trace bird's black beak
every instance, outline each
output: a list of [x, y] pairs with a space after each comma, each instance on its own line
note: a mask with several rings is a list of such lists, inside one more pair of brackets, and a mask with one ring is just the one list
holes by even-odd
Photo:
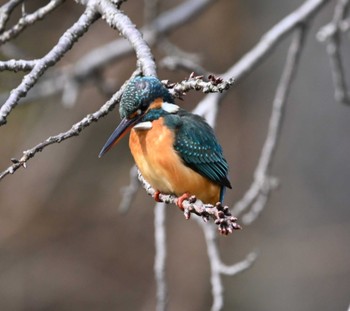
[[135, 124], [139, 121], [140, 117], [137, 117], [132, 119], [124, 118], [122, 120], [118, 126], [111, 135], [103, 147], [99, 154], [99, 158], [101, 157], [115, 145], [119, 142], [119, 141], [132, 127]]

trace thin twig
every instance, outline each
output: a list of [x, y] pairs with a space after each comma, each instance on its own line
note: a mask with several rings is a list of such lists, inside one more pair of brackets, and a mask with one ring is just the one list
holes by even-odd
[[165, 311], [167, 303], [167, 284], [165, 278], [165, 272], [166, 250], [166, 233], [165, 224], [166, 208], [166, 204], [162, 203], [157, 203], [154, 210], [155, 216], [154, 224], [155, 226], [155, 255], [154, 270], [156, 282], [156, 311]]
[[333, 17], [332, 22], [325, 26], [321, 28], [316, 37], [322, 42], [326, 42], [326, 50], [328, 54], [330, 62], [332, 76], [334, 88], [334, 96], [336, 101], [342, 104], [350, 105], [350, 97], [347, 85], [345, 71], [340, 51], [341, 39], [341, 34], [342, 22], [344, 19], [349, 8], [350, 0], [339, 0], [336, 4]]
[[285, 106], [292, 84], [300, 58], [306, 31], [306, 25], [300, 25], [294, 35], [288, 52], [285, 66], [277, 88], [275, 97], [273, 102], [272, 111], [269, 123], [266, 140], [263, 146], [257, 167], [254, 174], [254, 180], [252, 184], [241, 200], [235, 204], [233, 211], [234, 215], [239, 215], [249, 207], [253, 205], [249, 213], [245, 214], [242, 220], [245, 224], [249, 224], [255, 220], [266, 205], [270, 192], [273, 189], [277, 186], [277, 180], [269, 176], [269, 171], [279, 140], [283, 119], [285, 112]]
[[127, 212], [129, 209], [132, 203], [139, 188], [138, 175], [138, 170], [135, 164], [130, 170], [130, 184], [127, 186], [121, 189], [122, 195], [121, 203], [120, 203], [119, 207], [119, 211], [123, 213]]
[[28, 26], [35, 23], [35, 22], [44, 18], [44, 17], [55, 9], [62, 4], [65, 0], [51, 0], [48, 4], [42, 7], [36, 11], [30, 14], [27, 14], [23, 16], [19, 19], [18, 23], [16, 24], [10, 29], [4, 32], [0, 35], [0, 44], [8, 41], [14, 38], [18, 35]]
[[154, 61], [154, 58], [148, 45], [142, 37], [141, 33], [131, 21], [127, 15], [123, 13], [107, 0], [96, 1], [96, 7], [102, 16], [110, 26], [114, 28], [119, 30], [123, 36], [127, 39], [132, 46], [135, 52], [142, 71], [144, 75], [152, 76], [156, 76], [156, 65]]
[[219, 77], [213, 75], [209, 75], [207, 79], [209, 81], [204, 81], [205, 76], [196, 76], [193, 71], [189, 77], [180, 82], [176, 83], [172, 83], [167, 80], [162, 81], [165, 86], [169, 89], [170, 93], [176, 97], [181, 97], [191, 90], [201, 91], [204, 93], [221, 93], [229, 89], [233, 84], [233, 80], [231, 79], [226, 80], [226, 81]]

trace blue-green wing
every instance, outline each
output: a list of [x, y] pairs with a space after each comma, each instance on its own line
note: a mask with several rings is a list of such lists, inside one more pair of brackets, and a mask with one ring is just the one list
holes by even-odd
[[177, 150], [185, 164], [203, 176], [222, 186], [231, 188], [231, 185], [228, 179], [228, 164], [223, 156], [222, 149], [216, 138], [212, 129], [201, 117], [181, 110], [175, 115], [170, 115], [165, 118], [168, 126], [173, 127], [176, 133], [175, 137], [174, 146], [175, 150]]

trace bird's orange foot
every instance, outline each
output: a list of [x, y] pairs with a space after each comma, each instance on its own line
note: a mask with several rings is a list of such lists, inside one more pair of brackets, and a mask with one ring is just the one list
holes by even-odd
[[157, 190], [154, 194], [153, 197], [156, 202], [164, 202], [160, 199], [159, 195], [160, 197], [161, 192]]
[[191, 201], [192, 203], [196, 201], [196, 200], [195, 196], [192, 196], [188, 193], [184, 193], [184, 194], [177, 198], [176, 204], [183, 212], [185, 209], [183, 205], [183, 201], [186, 200], [191, 199]]

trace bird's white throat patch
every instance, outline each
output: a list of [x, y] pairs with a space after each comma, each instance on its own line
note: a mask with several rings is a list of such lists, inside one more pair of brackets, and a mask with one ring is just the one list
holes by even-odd
[[133, 129], [142, 131], [143, 130], [148, 130], [152, 128], [152, 122], [148, 121], [144, 121], [146, 122], [142, 122], [137, 124], [133, 127]]
[[163, 102], [162, 105], [162, 109], [168, 112], [169, 113], [175, 113], [179, 111], [180, 107], [177, 105], [165, 102]]

